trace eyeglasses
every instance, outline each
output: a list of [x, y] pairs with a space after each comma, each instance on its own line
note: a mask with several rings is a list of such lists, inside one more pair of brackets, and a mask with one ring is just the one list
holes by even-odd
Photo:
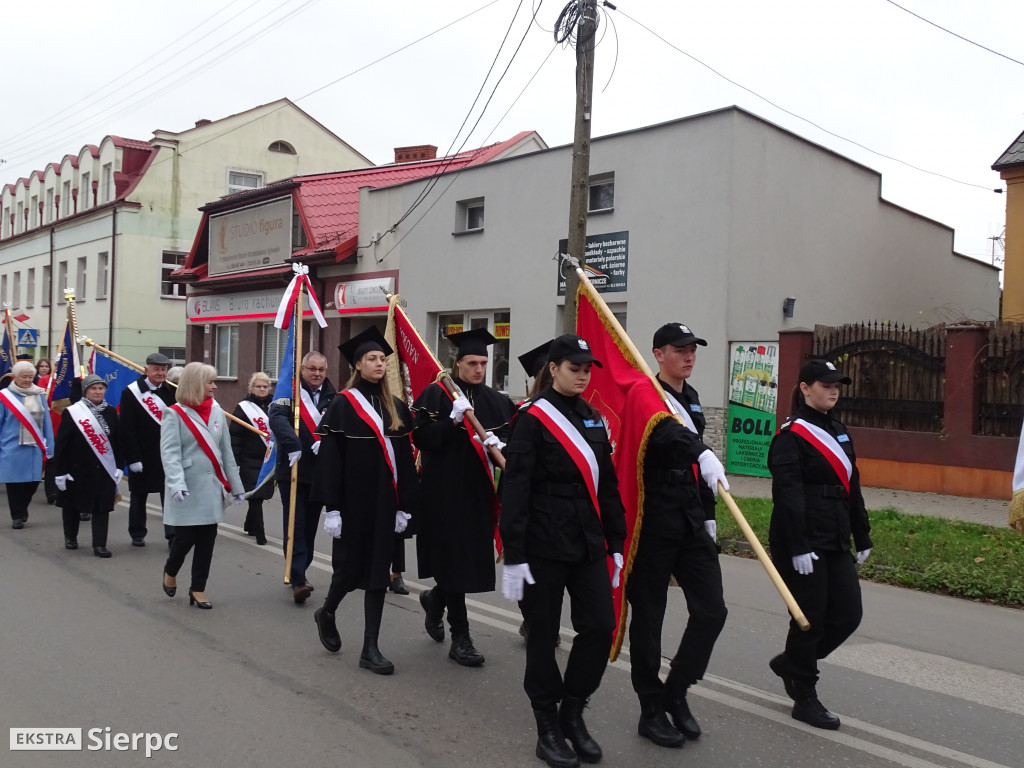
[[327, 367], [317, 367], [307, 366], [303, 365], [302, 368], [309, 371], [316, 373], [322, 373], [322, 374], [327, 372]]

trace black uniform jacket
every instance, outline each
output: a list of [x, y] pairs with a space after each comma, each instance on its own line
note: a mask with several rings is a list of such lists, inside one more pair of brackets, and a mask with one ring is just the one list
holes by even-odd
[[[797, 414], [781, 426], [770, 446], [767, 463], [772, 475], [773, 510], [770, 524], [769, 541], [773, 552], [788, 556], [824, 551], [849, 551], [851, 534], [858, 552], [871, 547], [870, 526], [861, 491], [852, 441], [841, 422], [804, 404]], [[800, 418], [833, 434], [854, 466], [849, 495], [835, 471], [820, 451], [790, 429], [793, 418]]]
[[[302, 453], [298, 466], [298, 483], [303, 484], [312, 483], [316, 456], [311, 449], [314, 442], [312, 434], [300, 417], [299, 436], [295, 435], [291, 398], [281, 398], [272, 402], [269, 412], [271, 430], [277, 445], [276, 456], [275, 478], [278, 483], [289, 483], [291, 476], [291, 468], [288, 462], [288, 454], [301, 449]], [[318, 404], [318, 408], [321, 414], [325, 413], [338, 392], [326, 377], [322, 384]], [[311, 393], [311, 388], [302, 380], [301, 387]]]
[[[232, 450], [244, 488], [249, 491], [255, 487], [268, 447], [261, 436], [233, 421], [228, 424]], [[250, 393], [245, 399], [254, 403], [266, 413], [272, 400], [271, 396], [259, 397]], [[257, 494], [253, 494], [252, 499], [267, 500], [273, 497], [274, 484], [268, 480]], [[245, 423], [252, 423], [238, 404], [234, 410], [233, 415]], [[264, 417], [265, 431], [269, 431], [269, 417]]]
[[[56, 434], [54, 450], [54, 476], [71, 475], [75, 480], [67, 482], [67, 490], [59, 495], [60, 505], [75, 508], [80, 506], [92, 508], [95, 499], [99, 498], [106, 509], [113, 509], [117, 488], [85, 437], [78, 428], [72, 415], [65, 410]], [[120, 469], [125, 465], [118, 414], [114, 407], [105, 403], [101, 414], [110, 431], [108, 435], [114, 454], [115, 466]]]
[[594, 452], [599, 466], [598, 502], [601, 516], [594, 509], [579, 469], [558, 440], [530, 410], [532, 399], [522, 403], [512, 425], [510, 438], [504, 452], [507, 461], [503, 479], [500, 527], [506, 564], [525, 563], [534, 557], [571, 562], [593, 561], [614, 553], [622, 553], [626, 532], [625, 515], [611, 458], [611, 448], [603, 422], [593, 414], [588, 404], [577, 397], [566, 397], [549, 387], [536, 398], [547, 400], [560, 410], [584, 437]]
[[[452, 402], [440, 384], [432, 384], [424, 390], [414, 404], [416, 423], [413, 442], [420, 451], [422, 502], [422, 513], [417, 530], [417, 558], [420, 578], [433, 577], [441, 588], [455, 592], [483, 592], [494, 590], [494, 526], [495, 496], [494, 485], [473, 445], [465, 423], [456, 425], [450, 418]], [[456, 378], [455, 382], [474, 406], [474, 414], [484, 428], [504, 442], [508, 439], [509, 423], [516, 407], [508, 397], [483, 384], [470, 385]]]
[[[133, 393], [126, 387], [121, 396], [119, 414], [119, 423], [124, 460], [127, 465], [139, 462], [143, 464], [143, 473], [128, 473], [132, 491], [153, 492], [162, 492], [164, 488], [164, 475], [160, 445], [161, 426], [149, 414]], [[152, 392], [168, 406], [175, 404], [175, 394], [170, 385], [166, 381]], [[140, 391], [144, 394], [150, 391], [144, 374], [136, 380]]]
[[316, 432], [322, 437], [309, 498], [329, 510], [339, 510], [342, 521], [341, 539], [335, 542], [333, 558], [336, 568], [345, 568], [346, 564], [363, 563], [364, 567], [358, 577], [358, 587], [364, 589], [381, 589], [387, 586], [390, 577], [396, 517], [396, 511], [401, 510], [415, 516], [418, 510], [418, 484], [409, 435], [413, 424], [409, 408], [397, 398], [393, 398], [398, 414], [405, 425], [396, 430], [390, 429], [390, 419], [383, 407], [379, 385], [361, 381], [355, 385], [383, 419], [385, 436], [393, 446], [398, 476], [398, 498], [384, 451], [372, 428], [361, 417], [345, 396], [335, 397]]
[[694, 468], [701, 453], [708, 449], [702, 440], [706, 422], [696, 390], [685, 382], [682, 393], [677, 392], [668, 384], [661, 382], [663, 387], [691, 417], [697, 430], [696, 434], [674, 418], [662, 420], [654, 430], [649, 441], [644, 466], [644, 516], [640, 533], [674, 539], [678, 539], [701, 531], [705, 520], [715, 520], [715, 499], [712, 490]]

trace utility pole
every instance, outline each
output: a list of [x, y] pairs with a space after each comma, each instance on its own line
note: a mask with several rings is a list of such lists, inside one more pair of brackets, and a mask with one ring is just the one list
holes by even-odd
[[[591, 131], [591, 117], [594, 71], [594, 50], [597, 26], [597, 0], [578, 0], [580, 11], [577, 31], [576, 108], [569, 211], [568, 254], [579, 259], [581, 268], [585, 263], [585, 255], [589, 198], [589, 170]], [[563, 325], [563, 333], [576, 333], [576, 295], [580, 279], [572, 268], [567, 270]]]

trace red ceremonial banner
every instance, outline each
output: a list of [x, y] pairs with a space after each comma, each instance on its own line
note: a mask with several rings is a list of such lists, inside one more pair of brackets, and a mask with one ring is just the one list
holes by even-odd
[[[652, 382], [639, 367], [615, 328], [609, 321], [606, 306], [597, 306], [595, 301], [582, 287], [577, 297], [577, 334], [587, 341], [595, 357], [603, 363], [603, 367], [593, 366], [590, 384], [583, 395], [601, 414], [605, 421], [613, 451], [612, 458], [626, 515], [627, 531], [624, 555], [625, 563], [619, 587], [612, 589], [617, 625], [610, 656], [613, 662], [620, 652], [627, 624], [628, 605], [624, 598], [624, 592], [639, 539], [643, 506], [643, 462], [651, 432], [660, 421], [671, 416]], [[609, 572], [615, 568], [612, 559], [608, 558]]]
[[[420, 336], [401, 308], [393, 304], [392, 315], [386, 333], [388, 341], [397, 353], [404, 389], [411, 389], [406, 398], [409, 404], [417, 397], [444, 372], [436, 360], [432, 352]], [[390, 335], [393, 326], [393, 341]]]

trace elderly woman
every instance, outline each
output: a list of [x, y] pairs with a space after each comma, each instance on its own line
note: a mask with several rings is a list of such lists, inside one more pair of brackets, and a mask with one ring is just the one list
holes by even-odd
[[79, 520], [91, 517], [93, 553], [98, 557], [108, 558], [112, 555], [106, 547], [109, 515], [114, 505], [124, 462], [118, 435], [118, 416], [116, 408], [104, 402], [107, 385], [99, 375], [89, 374], [82, 381], [84, 397], [64, 410], [56, 438], [54, 468], [56, 486], [61, 492], [62, 513], [66, 549], [78, 549]]
[[[271, 445], [268, 411], [272, 399], [271, 380], [264, 372], [256, 372], [250, 378], [247, 397], [236, 406], [234, 416], [249, 423], [268, 435], [264, 438], [234, 421], [229, 427], [232, 450], [238, 466], [243, 485], [247, 491], [252, 491], [256, 486], [259, 473]], [[251, 493], [248, 500], [248, 509], [243, 528], [246, 533], [256, 537], [257, 544], [264, 546], [267, 542], [265, 533], [262, 502], [272, 498], [274, 488], [272, 476], [261, 488]]]
[[0, 479], [6, 486], [13, 529], [23, 529], [28, 517], [28, 507], [42, 477], [43, 457], [53, 457], [53, 431], [44, 390], [32, 383], [37, 371], [31, 362], [19, 361], [13, 366], [11, 384], [0, 392]]
[[166, 410], [162, 418], [160, 447], [165, 476], [165, 523], [175, 526], [176, 533], [164, 568], [163, 588], [168, 597], [176, 594], [176, 577], [189, 551], [194, 547], [189, 595], [190, 603], [205, 609], [213, 608], [205, 594], [218, 524], [224, 520], [224, 508], [229, 502], [241, 503], [244, 492], [238, 469], [232, 454], [225, 413], [214, 400], [216, 368], [195, 361], [184, 367], [176, 395], [177, 403]]

